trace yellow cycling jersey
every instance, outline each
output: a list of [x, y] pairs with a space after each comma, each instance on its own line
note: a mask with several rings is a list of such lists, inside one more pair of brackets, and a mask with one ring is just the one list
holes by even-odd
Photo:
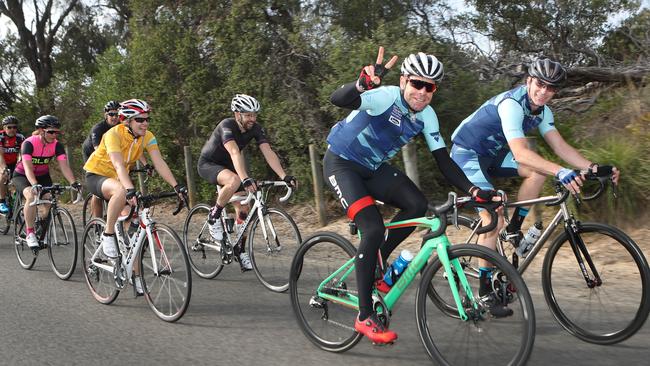
[[118, 152], [122, 154], [123, 160], [128, 171], [134, 166], [136, 162], [142, 155], [145, 149], [149, 152], [159, 149], [155, 136], [148, 130], [144, 137], [135, 138], [129, 131], [126, 125], [119, 124], [108, 131], [104, 134], [98, 147], [91, 155], [84, 166], [84, 170], [90, 173], [116, 179], [118, 178], [117, 173], [109, 157], [109, 153]]

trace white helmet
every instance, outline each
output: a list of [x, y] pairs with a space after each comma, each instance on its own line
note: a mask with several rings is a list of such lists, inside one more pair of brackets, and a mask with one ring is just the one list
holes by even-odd
[[124, 101], [120, 103], [120, 107], [118, 111], [121, 121], [125, 120], [130, 118], [137, 117], [142, 114], [151, 112], [151, 109], [147, 102], [139, 99], [129, 99], [131, 100]]
[[254, 97], [244, 94], [236, 94], [233, 98], [231, 104], [231, 110], [234, 112], [244, 112], [242, 113], [252, 112], [256, 113], [261, 109], [260, 104]]
[[401, 71], [402, 75], [413, 75], [432, 79], [437, 82], [441, 80], [444, 77], [443, 64], [438, 61], [436, 57], [432, 55], [428, 55], [422, 52], [418, 52], [417, 54], [411, 54], [402, 62]]

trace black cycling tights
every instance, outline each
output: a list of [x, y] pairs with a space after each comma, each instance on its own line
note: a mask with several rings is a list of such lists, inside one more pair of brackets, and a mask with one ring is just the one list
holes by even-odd
[[[377, 265], [377, 252], [380, 246], [384, 263], [391, 253], [405, 238], [413, 232], [413, 227], [390, 230], [387, 238], [384, 243], [384, 226], [383, 219], [376, 205], [372, 205], [364, 208], [356, 214], [354, 221], [361, 233], [361, 239], [357, 253], [356, 264], [356, 272], [358, 288], [359, 306], [360, 313], [359, 318], [363, 320], [373, 313], [372, 302], [372, 288], [375, 277], [375, 269]], [[399, 213], [391, 221], [399, 221], [423, 216], [426, 212], [427, 206], [427, 201], [420, 191], [410, 182], [415, 189], [404, 189], [405, 187], [395, 190], [395, 197], [383, 197], [385, 203], [400, 209]]]

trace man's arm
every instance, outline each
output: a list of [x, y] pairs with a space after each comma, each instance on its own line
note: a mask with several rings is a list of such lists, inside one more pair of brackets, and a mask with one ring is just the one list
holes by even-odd
[[578, 151], [567, 143], [562, 137], [557, 130], [548, 131], [544, 136], [545, 140], [556, 154], [566, 162], [575, 168], [580, 169], [588, 169], [592, 162], [583, 157]]
[[4, 150], [1, 146], [0, 148], [0, 174], [2, 171], [3, 173], [6, 168], [6, 163], [4, 159]]
[[[515, 138], [508, 141], [509, 146], [517, 163], [524, 165], [536, 171], [547, 175], [551, 175], [555, 176], [563, 167], [545, 159], [535, 152], [530, 149], [526, 138]], [[550, 132], [545, 135], [548, 135]]]
[[246, 171], [244, 158], [237, 144], [234, 140], [230, 140], [225, 143], [224, 146], [230, 156], [236, 171], [236, 172], [242, 181], [249, 177]]
[[261, 143], [259, 147], [265, 159], [274, 172], [277, 174], [280, 179], [284, 179], [286, 175], [285, 171], [284, 171], [279, 158], [275, 152], [272, 149], [268, 143]]

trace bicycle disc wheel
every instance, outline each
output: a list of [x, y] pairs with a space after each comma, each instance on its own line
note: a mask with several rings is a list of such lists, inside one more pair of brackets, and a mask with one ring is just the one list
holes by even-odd
[[[459, 294], [469, 319], [463, 322], [458, 316], [452, 317], [433, 302], [428, 294], [432, 284], [446, 303], [455, 304], [451, 292], [442, 262], [437, 258], [428, 264], [423, 274], [416, 296], [416, 319], [420, 337], [429, 356], [435, 361], [444, 365], [476, 365], [485, 362], [497, 365], [524, 365], [532, 350], [535, 333], [535, 318], [532, 300], [522, 278], [513, 266], [494, 251], [475, 245], [461, 244], [450, 247], [449, 258], [474, 263], [480, 258], [485, 259], [494, 266], [491, 292], [485, 296], [479, 296], [479, 277], [467, 276], [472, 292], [479, 308], [474, 308], [468, 294], [459, 285]], [[512, 315], [498, 318], [491, 315], [487, 301], [491, 297], [507, 302], [507, 307], [512, 310]], [[447, 292], [441, 291], [446, 286]]]
[[[358, 343], [362, 336], [354, 330], [354, 322], [359, 310], [330, 301], [322, 299], [316, 295], [316, 290], [322, 282], [355, 255], [356, 250], [349, 241], [335, 233], [324, 232], [314, 234], [302, 243], [292, 262], [290, 276], [290, 294], [292, 307], [300, 328], [308, 339], [321, 349], [332, 352], [343, 352], [348, 350]], [[355, 270], [342, 282], [336, 279], [327, 284], [328, 289], [340, 295], [347, 293], [356, 294], [356, 279]]]
[[21, 206], [16, 212], [14, 222], [14, 248], [19, 263], [21, 267], [28, 270], [32, 268], [36, 261], [37, 257], [27, 244], [26, 239], [26, 231], [25, 222], [23, 214], [23, 207]]
[[301, 237], [297, 226], [289, 214], [280, 209], [268, 207], [263, 217], [263, 226], [258, 217], [252, 222], [248, 240], [248, 249], [253, 268], [260, 282], [268, 289], [275, 292], [285, 292], [289, 286], [289, 275], [291, 262], [301, 242]]
[[214, 247], [216, 246], [220, 248], [220, 244], [215, 241], [210, 234], [208, 229], [207, 222], [208, 215], [211, 208], [205, 204], [199, 204], [190, 210], [184, 224], [183, 233], [183, 242], [186, 248], [190, 264], [195, 273], [202, 278], [211, 279], [217, 276], [223, 268], [223, 264], [220, 251]]
[[109, 265], [111, 262], [106, 258], [101, 249], [98, 256], [94, 262], [90, 260], [100, 246], [101, 240], [101, 236], [105, 227], [105, 221], [100, 218], [92, 218], [86, 226], [83, 233], [82, 246], [82, 262], [86, 283], [93, 297], [100, 303], [108, 305], [115, 301], [119, 294], [119, 290], [116, 287], [113, 272], [95, 266], [95, 263]]
[[[650, 311], [650, 271], [646, 260], [638, 246], [625, 234], [612, 226], [596, 223], [581, 223], [576, 235], [583, 243], [603, 283], [590, 287], [586, 282], [576, 259], [566, 231], [557, 237], [550, 247], [544, 261], [542, 272], [542, 282], [545, 298], [554, 317], [567, 331], [582, 340], [597, 344], [612, 344], [623, 341], [637, 332], [643, 325]], [[591, 279], [596, 278], [586, 259], [584, 263]], [[585, 258], [585, 254], [581, 251], [581, 257]]]
[[50, 258], [50, 263], [54, 272], [61, 280], [68, 280], [75, 270], [78, 250], [77, 241], [77, 235], [72, 215], [64, 208], [58, 206], [56, 212], [53, 212], [54, 216], [51, 221], [48, 233], [48, 254]]
[[162, 224], [157, 224], [152, 234], [153, 244], [147, 239], [140, 252], [140, 269], [145, 299], [156, 315], [164, 321], [173, 322], [181, 318], [189, 306], [192, 285], [190, 265], [182, 242], [176, 233], [169, 226]]

